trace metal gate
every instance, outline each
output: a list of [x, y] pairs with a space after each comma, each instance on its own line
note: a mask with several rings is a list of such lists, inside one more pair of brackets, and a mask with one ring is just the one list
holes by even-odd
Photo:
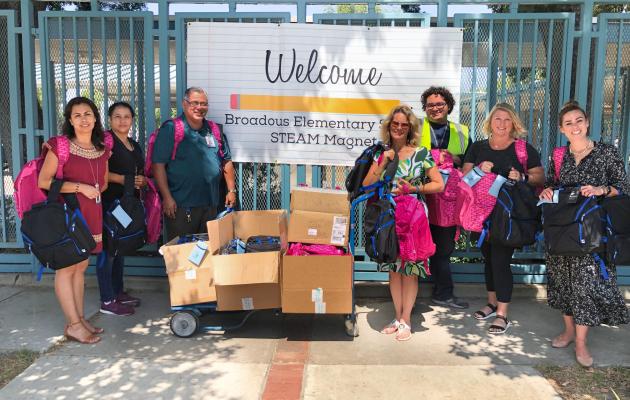
[[[159, 16], [149, 12], [41, 12], [36, 26], [25, 15], [29, 10], [30, 0], [20, 3], [21, 17], [12, 11], [0, 11], [0, 101], [5, 112], [0, 114], [0, 162], [3, 172], [3, 184], [0, 188], [0, 248], [20, 249], [19, 225], [12, 202], [13, 181], [25, 161], [36, 156], [42, 141], [57, 133], [65, 102], [76, 94], [93, 98], [105, 117], [108, 105], [117, 100], [129, 101], [137, 111], [135, 133], [141, 144], [157, 123], [178, 112], [186, 85], [185, 46], [187, 22], [200, 20], [242, 23], [291, 23], [290, 13], [238, 12], [237, 4], [228, 1], [227, 12], [168, 14], [169, 0], [146, 1], [159, 4]], [[555, 116], [563, 102], [574, 96], [584, 101], [591, 112], [591, 130], [594, 137], [617, 144], [626, 158], [630, 155], [630, 17], [626, 14], [602, 14], [591, 28], [593, 0], [577, 0], [584, 8], [577, 27], [574, 13], [517, 13], [518, 2], [511, 2], [511, 12], [503, 14], [460, 14], [453, 17], [452, 24], [464, 30], [460, 119], [480, 139], [479, 127], [492, 105], [499, 101], [507, 101], [515, 105], [530, 130], [529, 139], [542, 153], [544, 165], [552, 147], [562, 142], [562, 135], [558, 135]], [[288, 208], [290, 187], [298, 183], [319, 187], [343, 186], [347, 167], [293, 166], [281, 164], [242, 163], [237, 165], [240, 205], [245, 209]], [[313, 14], [313, 23], [373, 26], [426, 27], [432, 25], [447, 26], [448, 0], [438, 0], [438, 17], [432, 20], [426, 13], [378, 14], [376, 1], [368, 0], [367, 13], [345, 14]], [[159, 257], [130, 257], [126, 271], [131, 274], [164, 274]], [[10, 250], [0, 253], [0, 272], [30, 270], [30, 256]], [[462, 262], [473, 262], [480, 253], [463, 240], [455, 256]], [[307, 0], [286, 1], [296, 6], [297, 23], [306, 23]], [[542, 255], [537, 248], [516, 253], [516, 258], [538, 259]], [[357, 279], [378, 279], [382, 277], [366, 269], [366, 274], [357, 275]], [[203, 3], [225, 4], [217, 0], [208, 0]], [[451, 0], [452, 5], [465, 2]]]
[[44, 139], [56, 135], [63, 120], [63, 109], [67, 101], [76, 96], [84, 96], [94, 100], [106, 125], [108, 105], [120, 100], [130, 102], [136, 113], [135, 125], [136, 139], [144, 144], [146, 132], [152, 132], [158, 115], [156, 113], [154, 83], [153, 14], [146, 12], [118, 12], [114, 13], [98, 12], [44, 12], [39, 15], [40, 39], [40, 76], [44, 122]]

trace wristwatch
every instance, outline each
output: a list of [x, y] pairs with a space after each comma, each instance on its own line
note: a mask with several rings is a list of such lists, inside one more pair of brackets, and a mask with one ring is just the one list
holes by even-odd
[[237, 193], [237, 189], [235, 187], [234, 189], [230, 189], [229, 188], [228, 193], [235, 193], [235, 194]]

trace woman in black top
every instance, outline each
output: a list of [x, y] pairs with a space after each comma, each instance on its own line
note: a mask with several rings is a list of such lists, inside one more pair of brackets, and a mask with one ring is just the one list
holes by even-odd
[[[464, 159], [463, 174], [468, 173], [475, 165], [479, 166], [484, 173], [494, 173], [515, 181], [519, 180], [527, 182], [530, 186], [542, 186], [544, 182], [544, 171], [541, 165], [540, 156], [534, 147], [527, 143], [527, 167], [525, 171], [517, 156], [515, 142], [521, 137], [525, 137], [527, 133], [521, 120], [512, 106], [505, 103], [498, 103], [491, 111], [483, 126], [483, 132], [490, 138], [474, 143], [469, 149]], [[515, 248], [491, 243], [486, 239], [481, 248], [485, 261], [485, 276], [488, 295], [488, 304], [474, 313], [473, 317], [480, 320], [495, 317], [494, 321], [487, 331], [492, 334], [503, 334], [511, 324], [507, 317], [508, 307], [511, 300], [513, 281], [512, 273], [510, 264]]]
[[[146, 181], [143, 175], [144, 159], [142, 150], [136, 141], [128, 136], [132, 126], [135, 114], [133, 108], [127, 102], [117, 102], [110, 106], [108, 112], [111, 131], [114, 140], [114, 144], [109, 162], [108, 189], [102, 194], [103, 204], [103, 211], [107, 212], [114, 200], [123, 196], [124, 180], [126, 175], [133, 175], [135, 188], [140, 189], [146, 185]], [[123, 289], [123, 279], [124, 257], [120, 255], [113, 256], [109, 255], [107, 261], [103, 267], [97, 268], [97, 276], [99, 285], [101, 301], [100, 312], [113, 315], [130, 315], [134, 313], [134, 306], [139, 306], [140, 300], [127, 294]]]

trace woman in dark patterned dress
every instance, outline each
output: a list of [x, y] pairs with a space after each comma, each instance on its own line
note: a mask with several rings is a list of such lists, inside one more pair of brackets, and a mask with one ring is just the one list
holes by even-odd
[[[564, 348], [575, 342], [576, 361], [582, 366], [589, 367], [594, 363], [587, 347], [587, 334], [590, 327], [603, 324], [610, 325], [625, 324], [629, 322], [629, 314], [623, 298], [616, 284], [616, 270], [614, 265], [606, 265], [610, 279], [606, 280], [600, 277], [599, 266], [591, 255], [577, 256], [558, 256], [546, 255], [547, 263], [548, 293], [548, 302], [550, 306], [562, 311], [566, 330], [552, 340], [552, 348]], [[568, 102], [561, 110], [559, 116], [559, 128], [569, 141], [568, 150], [564, 155], [560, 169], [559, 181], [555, 182], [555, 165], [552, 159], [547, 174], [547, 187], [540, 195], [541, 199], [552, 200], [554, 186], [580, 186], [582, 195], [608, 197], [630, 192], [630, 186], [623, 161], [615, 147], [611, 145], [592, 141], [588, 134], [589, 122], [585, 111], [575, 102]]]
[[[371, 167], [363, 182], [364, 186], [371, 185], [381, 178], [389, 162], [393, 160], [397, 153], [399, 162], [394, 179], [394, 188], [391, 193], [396, 196], [407, 194], [425, 194], [441, 192], [444, 188], [444, 182], [427, 148], [420, 146], [419, 122], [409, 106], [401, 105], [391, 110], [381, 127], [381, 140], [391, 148], [381, 154], [376, 154]], [[419, 276], [426, 276], [423, 261], [413, 262], [407, 261], [403, 262], [379, 265], [379, 270], [389, 272], [389, 284], [395, 310], [395, 319], [380, 331], [384, 334], [396, 334], [396, 340], [405, 341], [411, 339], [411, 313], [417, 297]], [[426, 178], [427, 182], [423, 184]]]
[[[68, 102], [64, 111], [64, 121], [61, 133], [70, 140], [69, 157], [63, 167], [63, 178], [62, 193], [76, 193], [81, 211], [96, 243], [93, 253], [100, 253], [102, 248], [102, 210], [100, 201], [101, 193], [107, 186], [109, 150], [104, 146], [103, 128], [98, 110], [92, 101], [83, 97], [76, 97]], [[88, 259], [80, 263], [57, 270], [55, 276], [55, 292], [67, 321], [64, 333], [68, 339], [91, 345], [100, 341], [100, 337], [95, 335], [104, 332], [101, 328], [93, 327], [84, 317], [84, 273], [88, 266]], [[58, 164], [57, 149], [58, 137], [53, 137], [47, 143], [48, 152], [39, 175], [38, 186], [48, 191], [56, 172]]]

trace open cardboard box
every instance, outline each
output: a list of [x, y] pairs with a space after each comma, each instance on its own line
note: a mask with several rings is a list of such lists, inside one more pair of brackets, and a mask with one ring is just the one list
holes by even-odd
[[[282, 266], [282, 311], [286, 313], [301, 313], [344, 314], [352, 312], [353, 259], [351, 255], [337, 256], [289, 256], [283, 253]], [[348, 241], [350, 208], [346, 191], [306, 188], [294, 188], [291, 193], [291, 212], [288, 236], [289, 242], [297, 242], [315, 244], [326, 244], [347, 247]]]
[[[160, 252], [164, 257], [164, 259], [169, 281], [171, 306], [175, 306], [186, 305], [209, 302], [214, 302], [217, 298], [213, 280], [213, 266], [210, 254], [206, 254], [202, 259], [200, 264], [196, 265], [188, 259], [193, 250], [197, 244], [196, 242], [178, 244], [179, 238], [178, 236], [161, 247]], [[208, 235], [204, 235], [206, 240]]]
[[287, 239], [287, 221], [286, 210], [266, 210], [264, 211], [242, 211], [231, 213], [218, 220], [208, 221], [207, 226], [209, 237], [209, 250], [212, 255], [212, 262], [214, 270], [214, 280], [217, 296], [217, 311], [281, 308], [280, 291], [280, 273], [281, 251], [224, 255], [218, 254], [219, 250], [234, 238], [239, 238], [245, 242], [249, 237], [259, 235], [280, 236], [282, 247], [286, 249]]

